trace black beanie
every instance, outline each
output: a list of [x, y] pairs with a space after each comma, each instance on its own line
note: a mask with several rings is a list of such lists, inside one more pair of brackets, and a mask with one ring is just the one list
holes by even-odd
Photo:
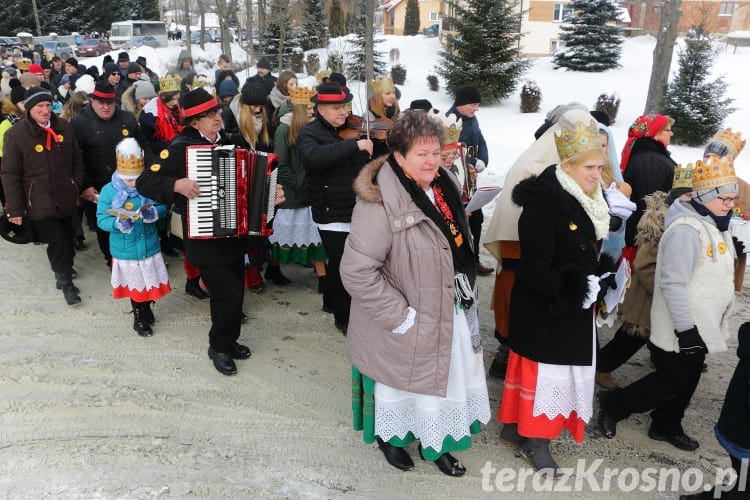
[[266, 57], [262, 57], [257, 61], [256, 66], [257, 68], [261, 68], [271, 70], [271, 66], [269, 61]]
[[247, 80], [243, 87], [241, 94], [241, 102], [246, 105], [266, 105], [268, 94], [263, 84], [254, 80]]
[[128, 61], [130, 60], [129, 55], [128, 53], [123, 51], [118, 54], [118, 62], [121, 61]]
[[68, 64], [77, 68], [78, 68], [78, 62], [76, 58], [72, 57], [71, 57], [66, 60], [65, 59], [65, 64]]
[[471, 85], [464, 85], [455, 89], [454, 93], [455, 97], [454, 106], [461, 106], [466, 104], [481, 103], [481, 95], [479, 91], [475, 86]]
[[36, 105], [42, 102], [48, 102], [52, 103], [53, 99], [51, 92], [40, 87], [32, 87], [25, 91], [24, 98], [24, 107], [27, 112], [33, 108]]
[[332, 72], [329, 76], [328, 78], [332, 81], [339, 84], [342, 87], [347, 87], [347, 81], [346, 77], [342, 74], [338, 72]]
[[12, 78], [9, 82], [9, 86], [11, 87], [11, 91], [10, 95], [11, 101], [14, 105], [24, 100], [24, 97], [26, 89], [22, 86], [20, 81], [16, 78]]

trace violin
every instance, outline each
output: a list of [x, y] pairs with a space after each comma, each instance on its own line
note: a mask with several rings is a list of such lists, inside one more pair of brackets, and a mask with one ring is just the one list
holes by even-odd
[[387, 118], [379, 118], [369, 121], [369, 131], [367, 121], [360, 116], [350, 114], [347, 118], [345, 123], [339, 131], [339, 136], [343, 139], [371, 139], [385, 141], [387, 133], [393, 122]]

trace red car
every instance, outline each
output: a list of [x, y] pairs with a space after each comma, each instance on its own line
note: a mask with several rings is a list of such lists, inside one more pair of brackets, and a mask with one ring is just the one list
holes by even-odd
[[112, 47], [108, 41], [104, 39], [87, 39], [76, 45], [75, 50], [77, 56], [97, 56], [111, 51]]

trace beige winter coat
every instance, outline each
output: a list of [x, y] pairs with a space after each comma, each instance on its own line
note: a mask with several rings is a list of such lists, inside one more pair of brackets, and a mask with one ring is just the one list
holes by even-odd
[[[342, 280], [352, 298], [346, 348], [350, 362], [366, 375], [377, 381], [396, 388], [416, 393], [446, 397], [453, 330], [454, 296], [454, 271], [452, 254], [447, 240], [434, 223], [418, 208], [383, 157], [367, 164], [355, 181], [354, 187], [358, 196], [340, 268]], [[407, 319], [408, 305], [418, 312], [413, 326], [402, 335], [392, 332]], [[451, 175], [441, 169], [443, 175]]]
[[620, 317], [624, 324], [625, 331], [632, 335], [648, 338], [650, 334], [650, 316], [653, 294], [655, 268], [659, 242], [664, 230], [664, 219], [668, 208], [667, 201], [667, 193], [658, 191], [645, 197], [646, 208], [642, 217], [637, 226], [638, 230], [636, 237], [638, 249], [633, 265], [633, 270], [630, 285], [626, 292], [623, 304], [619, 307]]

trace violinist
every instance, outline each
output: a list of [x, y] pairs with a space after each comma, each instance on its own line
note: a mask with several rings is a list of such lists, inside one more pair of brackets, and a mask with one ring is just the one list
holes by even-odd
[[350, 297], [343, 286], [339, 272], [339, 267], [350, 225], [355, 199], [353, 184], [354, 179], [373, 153], [373, 142], [366, 138], [343, 139], [339, 134], [348, 116], [347, 105], [353, 99], [347, 88], [329, 79], [324, 80], [317, 88], [317, 94], [309, 100], [315, 104], [315, 120], [304, 126], [297, 137], [297, 148], [308, 177], [308, 191], [313, 220], [317, 225], [329, 261], [327, 285], [324, 295], [324, 303], [333, 308], [335, 326], [345, 335], [348, 328]]
[[[400, 110], [395, 87], [390, 77], [384, 77], [372, 81], [371, 86], [373, 94], [368, 103], [368, 117], [371, 123], [377, 120], [379, 124], [385, 124], [385, 127], [378, 127], [387, 129], [392, 122], [398, 117]], [[383, 139], [374, 140], [374, 152], [373, 156], [376, 157], [389, 152], [384, 136]]]

